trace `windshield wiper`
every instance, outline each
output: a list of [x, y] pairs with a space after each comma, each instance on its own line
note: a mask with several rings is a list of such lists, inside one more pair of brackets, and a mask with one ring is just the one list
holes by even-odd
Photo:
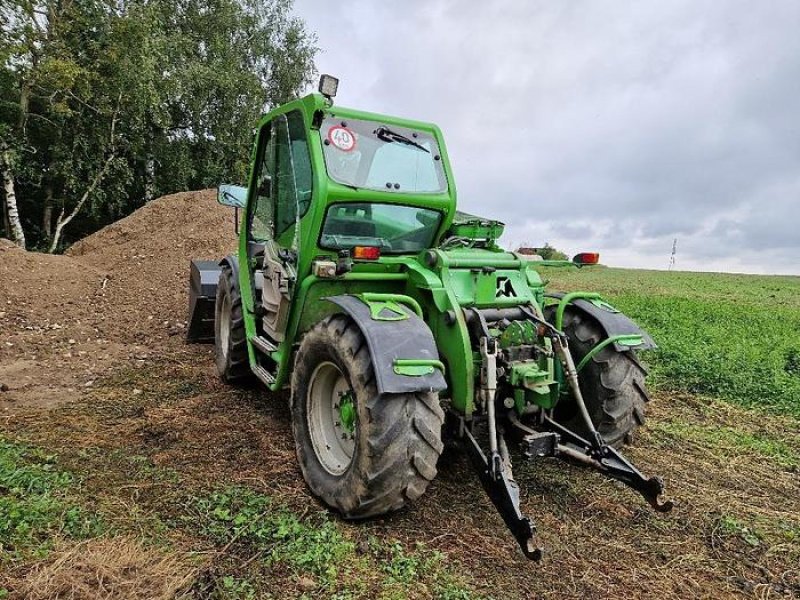
[[386, 142], [396, 142], [411, 146], [428, 153], [431, 151], [409, 138], [391, 130], [384, 126], [380, 126], [374, 133], [379, 139]]

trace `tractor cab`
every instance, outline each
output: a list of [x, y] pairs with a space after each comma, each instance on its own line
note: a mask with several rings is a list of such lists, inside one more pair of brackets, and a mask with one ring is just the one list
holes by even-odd
[[[255, 340], [255, 359], [274, 382], [278, 368], [271, 356], [285, 339], [292, 311], [292, 300], [299, 284], [313, 272], [320, 276], [346, 269], [359, 273], [362, 261], [377, 261], [382, 256], [414, 256], [438, 243], [452, 220], [455, 204], [455, 191], [441, 131], [434, 125], [333, 106], [332, 96], [317, 92], [280, 107], [264, 116], [258, 124], [248, 187], [219, 186], [219, 203], [243, 209], [239, 253], [239, 281], [244, 311], [250, 310], [259, 317], [248, 336]], [[329, 91], [324, 75], [321, 92]]]

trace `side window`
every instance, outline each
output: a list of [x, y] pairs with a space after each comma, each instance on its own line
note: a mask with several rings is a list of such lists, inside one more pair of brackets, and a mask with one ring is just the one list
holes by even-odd
[[255, 195], [251, 221], [250, 233], [252, 238], [261, 241], [272, 239], [273, 223], [273, 197], [274, 179], [275, 137], [272, 123], [264, 125], [260, 133], [260, 152], [258, 158], [258, 169], [255, 182]]
[[288, 230], [295, 224], [297, 219], [303, 217], [310, 206], [312, 191], [312, 170], [305, 129], [302, 114], [298, 111], [294, 111], [277, 120], [275, 130], [277, 158], [277, 194], [275, 232], [276, 237]]

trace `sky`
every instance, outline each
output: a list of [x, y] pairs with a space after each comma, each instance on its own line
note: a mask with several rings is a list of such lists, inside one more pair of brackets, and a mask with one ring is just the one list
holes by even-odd
[[394, 2], [295, 0], [294, 10], [318, 36], [318, 70], [341, 78], [336, 104], [437, 123], [443, 131], [456, 181], [459, 209], [506, 222], [505, 247], [552, 245], [569, 253], [600, 251], [601, 262], [613, 266], [664, 269], [669, 266], [673, 242], [677, 238], [675, 269], [688, 270], [800, 274], [800, 0], [666, 0], [645, 2], [629, 0], [434, 0]]

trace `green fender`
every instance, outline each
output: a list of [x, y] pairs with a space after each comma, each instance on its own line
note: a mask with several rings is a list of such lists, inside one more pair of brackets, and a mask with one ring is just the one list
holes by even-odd
[[366, 339], [375, 372], [378, 393], [405, 393], [421, 391], [440, 391], [448, 388], [444, 376], [444, 366], [440, 360], [434, 337], [427, 325], [417, 313], [419, 306], [410, 297], [397, 295], [365, 294], [365, 298], [351, 295], [328, 296], [327, 300], [336, 304], [355, 321]]
[[[613, 339], [612, 343], [617, 351], [654, 349], [658, 347], [651, 336], [628, 317], [608, 303], [602, 300], [598, 294], [578, 292], [567, 294], [549, 294], [548, 297], [558, 299], [559, 303], [548, 306], [545, 311], [546, 318], [560, 330], [563, 326], [563, 314], [567, 308], [587, 315], [597, 322], [604, 331], [606, 339]], [[633, 336], [638, 336], [638, 340]]]

